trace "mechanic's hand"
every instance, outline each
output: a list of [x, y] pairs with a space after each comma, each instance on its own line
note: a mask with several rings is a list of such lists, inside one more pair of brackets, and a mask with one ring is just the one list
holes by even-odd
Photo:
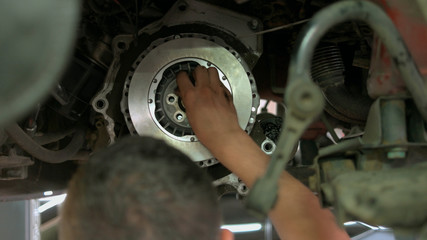
[[191, 82], [186, 72], [181, 72], [177, 74], [177, 82], [182, 100], [186, 110], [186, 115], [193, 130], [198, 138], [208, 149], [212, 148], [221, 143], [221, 139], [225, 137], [231, 137], [234, 133], [242, 131], [238, 123], [237, 114], [233, 103], [231, 94], [220, 81], [218, 73], [215, 68], [206, 69], [205, 67], [199, 66], [193, 72], [193, 76], [195, 80], [195, 87]]

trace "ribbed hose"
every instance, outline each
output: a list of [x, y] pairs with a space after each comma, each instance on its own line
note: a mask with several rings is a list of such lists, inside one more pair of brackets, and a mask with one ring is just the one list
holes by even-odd
[[54, 151], [47, 149], [43, 147], [35, 141], [23, 131], [19, 125], [15, 123], [4, 129], [10, 138], [14, 140], [17, 145], [30, 154], [36, 158], [42, 161], [50, 163], [61, 163], [71, 159], [75, 156], [84, 144], [85, 136], [85, 131], [81, 130], [76, 131], [70, 143], [64, 148], [58, 151]]
[[317, 83], [322, 90], [326, 101], [325, 108], [326, 112], [335, 118], [348, 123], [359, 124], [364, 124], [366, 120], [372, 100], [368, 96], [358, 92], [351, 92], [345, 84], [344, 66], [340, 50], [336, 45], [324, 45], [316, 48], [313, 58], [311, 72], [313, 81]]
[[[326, 46], [318, 47], [314, 53], [312, 65], [311, 69], [312, 77], [315, 82], [319, 84], [322, 89], [332, 84], [336, 85], [339, 84], [344, 84], [344, 67], [340, 52], [337, 46], [332, 45]], [[333, 81], [327, 81], [333, 79]]]

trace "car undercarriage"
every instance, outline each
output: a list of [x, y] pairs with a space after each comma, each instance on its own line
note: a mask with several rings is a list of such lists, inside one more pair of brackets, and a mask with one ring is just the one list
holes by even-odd
[[[87, 161], [92, 154], [128, 135], [143, 135], [160, 139], [185, 153], [199, 166], [211, 175], [219, 195], [234, 192], [246, 200], [247, 206], [261, 213], [266, 213], [275, 203], [278, 175], [285, 169], [315, 192], [325, 207], [334, 207], [338, 221], [360, 220], [370, 224], [381, 225], [427, 238], [427, 138], [426, 131], [427, 107], [426, 88], [427, 50], [423, 45], [427, 39], [427, 5], [421, 0], [411, 2], [395, 0], [349, 1], [319, 0], [207, 0], [203, 1], [191, 0], [89, 0], [77, 3], [45, 0], [46, 4], [38, 7], [34, 18], [3, 14], [5, 20], [20, 20], [2, 32], [1, 39], [10, 44], [1, 56], [2, 87], [0, 101], [0, 201], [39, 197], [46, 191], [64, 193], [68, 181], [78, 166]], [[191, 73], [198, 65], [217, 68], [222, 83], [232, 94], [240, 125], [271, 159], [267, 173], [250, 189], [236, 176], [218, 162], [198, 140], [187, 119], [175, 79], [179, 71]], [[28, 34], [31, 23], [40, 30]], [[17, 6], [14, 10], [26, 12]]]

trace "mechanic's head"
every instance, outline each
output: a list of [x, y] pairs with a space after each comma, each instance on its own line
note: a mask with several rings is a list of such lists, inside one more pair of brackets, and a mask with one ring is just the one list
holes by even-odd
[[228, 233], [220, 231], [220, 213], [216, 195], [213, 190], [210, 178], [202, 171], [185, 155], [161, 141], [145, 137], [129, 137], [94, 155], [90, 161], [79, 169], [71, 181], [68, 191], [68, 195], [63, 208], [60, 229], [60, 239], [67, 239], [92, 240], [96, 239], [157, 240], [188, 240], [192, 239], [215, 240], [230, 237]]

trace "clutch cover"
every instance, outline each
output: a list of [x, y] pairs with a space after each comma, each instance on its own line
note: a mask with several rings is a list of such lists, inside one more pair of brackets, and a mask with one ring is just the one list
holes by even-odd
[[[190, 72], [199, 65], [206, 67], [213, 67], [217, 69], [222, 83], [232, 94], [238, 117], [240, 127], [249, 133], [253, 126], [259, 101], [254, 78], [245, 62], [236, 51], [219, 39], [201, 34], [180, 34], [156, 40], [136, 58], [126, 77], [121, 104], [121, 109], [131, 134], [145, 135], [161, 139], [176, 148], [187, 154], [193, 161], [198, 162], [202, 166], [208, 166], [215, 163], [211, 154], [198, 140], [191, 128], [186, 117], [185, 108], [177, 92], [176, 74], [181, 71]], [[208, 126], [213, 128], [218, 126]]]

